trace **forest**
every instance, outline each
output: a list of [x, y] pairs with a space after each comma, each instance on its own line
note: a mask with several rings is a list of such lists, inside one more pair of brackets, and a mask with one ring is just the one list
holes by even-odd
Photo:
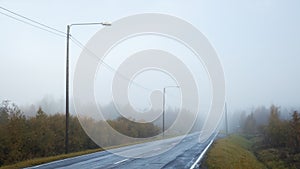
[[[52, 114], [50, 115], [43, 111], [41, 107], [37, 110], [35, 116], [26, 117], [17, 105], [9, 101], [3, 101], [0, 105], [0, 166], [11, 164], [21, 161], [34, 158], [51, 156], [63, 154], [65, 150], [65, 115], [61, 113]], [[143, 138], [154, 136], [160, 133], [160, 128], [150, 123], [136, 123], [120, 117], [107, 122], [111, 125], [111, 126], [120, 132], [129, 136]], [[100, 148], [99, 146], [92, 141], [86, 134], [82, 128], [76, 116], [70, 116], [69, 121], [69, 152], [75, 152], [90, 149]], [[122, 143], [122, 140], [111, 140], [107, 137], [108, 133], [105, 133], [105, 130], [100, 130], [102, 140], [104, 144], [101, 145], [110, 145], [117, 141], [116, 145]], [[96, 123], [101, 125], [104, 121], [94, 121], [90, 119], [86, 119], [88, 123]]]
[[242, 127], [240, 132], [250, 139], [254, 140], [255, 144], [252, 148], [254, 150], [255, 154], [259, 160], [266, 164], [268, 168], [300, 168], [300, 114], [296, 111], [289, 112], [290, 116], [288, 119], [281, 118], [281, 112], [279, 107], [272, 105], [269, 110], [269, 114], [266, 123], [258, 123], [260, 116], [255, 116], [253, 112], [246, 117], [241, 119], [241, 127]]

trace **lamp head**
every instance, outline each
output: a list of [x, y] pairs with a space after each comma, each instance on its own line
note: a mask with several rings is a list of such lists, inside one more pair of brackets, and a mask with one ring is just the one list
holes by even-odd
[[110, 26], [113, 25], [109, 22], [102, 22], [101, 24], [104, 26]]

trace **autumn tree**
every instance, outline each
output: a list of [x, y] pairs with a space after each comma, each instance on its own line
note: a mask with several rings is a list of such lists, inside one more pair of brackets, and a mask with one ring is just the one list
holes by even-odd
[[131, 137], [140, 138], [145, 138], [154, 136], [158, 134], [159, 134], [160, 130], [158, 126], [153, 125], [153, 123], [138, 123], [127, 119], [123, 117], [120, 117], [115, 120], [109, 120], [108, 122], [114, 129], [123, 134]]
[[277, 147], [282, 147], [286, 146], [286, 139], [288, 136], [288, 122], [280, 119], [279, 115], [280, 117], [279, 107], [272, 105], [270, 109], [269, 123], [265, 129], [265, 133], [264, 138], [265, 142], [270, 146]]
[[254, 117], [254, 114], [252, 113], [249, 115], [248, 115], [244, 122], [243, 127], [244, 133], [247, 134], [255, 134], [256, 132], [257, 127], [256, 125], [256, 121]]
[[8, 121], [8, 115], [9, 117], [8, 112], [8, 106], [9, 102], [6, 100], [2, 102], [0, 106], [0, 125], [6, 124]]
[[[65, 118], [64, 114], [58, 114], [50, 115], [43, 111], [41, 107], [38, 109], [34, 117], [25, 117], [17, 105], [9, 101], [5, 101], [0, 104], [0, 166], [17, 162], [33, 158], [51, 156], [64, 153], [65, 129]], [[115, 127], [118, 131], [132, 137], [139, 137], [141, 138], [153, 136], [159, 134], [160, 129], [152, 123], [137, 123], [122, 117], [108, 121], [111, 126]], [[98, 148], [98, 145], [93, 142], [87, 135], [82, 128], [76, 116], [69, 116], [69, 148], [70, 152], [80, 151], [90, 149]], [[87, 118], [81, 122], [89, 124], [98, 136], [97, 140], [102, 145], [106, 146], [126, 143], [126, 140], [121, 140], [113, 139], [104, 121], [99, 121]]]
[[292, 115], [292, 119], [290, 121], [290, 130], [289, 130], [290, 135], [289, 139], [290, 138], [289, 144], [291, 148], [296, 152], [294, 153], [299, 153], [300, 151], [300, 116], [298, 112], [296, 111], [294, 111]]

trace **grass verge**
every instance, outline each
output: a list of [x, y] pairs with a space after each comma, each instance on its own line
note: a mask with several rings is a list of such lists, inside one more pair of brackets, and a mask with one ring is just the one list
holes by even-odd
[[83, 155], [92, 153], [102, 151], [104, 150], [100, 148], [98, 149], [88, 150], [84, 151], [71, 153], [67, 154], [64, 154], [55, 156], [47, 157], [32, 159], [24, 161], [14, 164], [0, 167], [0, 169], [16, 169], [28, 167], [36, 165], [40, 165], [41, 164], [50, 162], [67, 158]]
[[204, 169], [206, 167], [210, 169], [260, 169], [264, 169], [266, 168], [262, 163], [257, 160], [255, 156], [250, 150], [253, 143], [250, 141], [240, 136], [236, 135], [233, 135], [226, 138], [220, 139], [215, 142], [212, 147], [209, 151], [206, 158], [204, 165]]

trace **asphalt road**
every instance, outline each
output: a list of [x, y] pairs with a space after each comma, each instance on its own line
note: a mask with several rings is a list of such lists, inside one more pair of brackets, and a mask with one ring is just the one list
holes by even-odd
[[[142, 168], [145, 169], [149, 168], [153, 169], [168, 168], [178, 168], [182, 169], [186, 168], [190, 168], [208, 144], [209, 140], [205, 143], [202, 144], [198, 143], [198, 138], [199, 134], [193, 134], [186, 137], [179, 143], [175, 145], [180, 138], [174, 138], [156, 141], [145, 143], [113, 149], [113, 151], [122, 154], [130, 153], [140, 157], [153, 155], [155, 156], [144, 158], [129, 158], [117, 155], [113, 153], [106, 151], [98, 152], [66, 159], [52, 162], [36, 166], [30, 167], [30, 169], [36, 168], [43, 169], [63, 168], [66, 169], [95, 169], [102, 168], [107, 169], [111, 168], [138, 169]], [[156, 155], [159, 150], [165, 150], [170, 149], [162, 154]]]

